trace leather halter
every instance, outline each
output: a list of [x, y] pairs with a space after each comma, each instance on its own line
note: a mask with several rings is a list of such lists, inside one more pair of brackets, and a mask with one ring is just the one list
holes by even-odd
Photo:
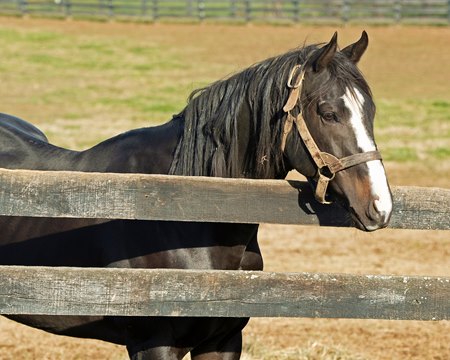
[[[381, 160], [381, 154], [377, 151], [370, 151], [351, 155], [340, 159], [329, 153], [321, 151], [312, 137], [308, 129], [301, 110], [296, 118], [291, 114], [291, 110], [295, 107], [301, 95], [302, 85], [305, 73], [305, 69], [301, 65], [297, 65], [291, 70], [287, 84], [291, 90], [287, 101], [283, 108], [287, 115], [284, 126], [281, 149], [284, 153], [287, 136], [292, 129], [294, 123], [296, 124], [296, 128], [308, 151], [317, 167], [317, 173], [314, 178], [317, 182], [315, 192], [315, 197], [317, 201], [323, 204], [330, 204], [331, 202], [326, 200], [326, 193], [329, 182], [334, 179], [336, 173], [359, 164], [374, 160]], [[292, 82], [294, 74], [299, 69], [301, 71], [294, 85]]]

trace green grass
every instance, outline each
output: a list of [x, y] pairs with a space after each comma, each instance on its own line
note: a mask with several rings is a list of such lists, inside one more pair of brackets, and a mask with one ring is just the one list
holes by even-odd
[[450, 159], [450, 147], [439, 147], [429, 150], [430, 155], [434, 158], [440, 160], [446, 160]]
[[[39, 113], [26, 114], [26, 108], [39, 108], [41, 114], [58, 114], [59, 118], [81, 119], [96, 116], [96, 112], [108, 113], [110, 118], [125, 118], [140, 119], [148, 125], [159, 123], [167, 120], [184, 106], [189, 89], [183, 79], [176, 89], [171, 85], [178, 73], [188, 68], [170, 49], [161, 44], [143, 43], [122, 37], [63, 35], [57, 32], [33, 30], [18, 30], [4, 29], [0, 28], [0, 46], [2, 50], [2, 60], [0, 66], [0, 76], [3, 85], [0, 95], [8, 101], [2, 101], [2, 111], [17, 113], [14, 109], [25, 109], [23, 116], [34, 122], [39, 121]], [[193, 81], [189, 79], [187, 84]]]
[[406, 147], [387, 147], [383, 152], [383, 159], [387, 161], [402, 162], [416, 161], [418, 160], [418, 156], [417, 152], [414, 148]]
[[448, 160], [450, 159], [450, 114], [450, 101], [442, 100], [413, 100], [393, 99], [387, 100], [381, 99], [377, 104], [376, 130], [377, 140], [382, 151], [384, 159], [388, 161], [401, 162]]
[[[193, 90], [240, 69], [230, 61], [216, 58], [212, 60], [199, 55], [202, 43], [193, 38], [191, 42], [174, 45], [162, 37], [130, 36], [126, 34], [98, 34], [91, 32], [66, 32], [53, 28], [12, 28], [0, 25], [0, 47], [2, 51], [0, 70], [2, 107], [0, 111], [15, 114], [31, 121], [51, 134], [51, 140], [62, 146], [84, 148], [131, 127], [148, 126], [164, 122], [184, 107], [189, 93]], [[448, 161], [450, 157], [449, 151], [450, 125], [450, 98], [420, 98], [396, 96], [388, 98], [377, 98], [376, 139], [386, 161], [406, 163]], [[210, 45], [202, 46], [218, 46], [214, 40]], [[59, 120], [57, 128], [54, 124], [55, 119]], [[93, 130], [92, 121], [98, 125]], [[378, 89], [377, 94], [384, 93]], [[221, 51], [216, 47], [213, 51]]]

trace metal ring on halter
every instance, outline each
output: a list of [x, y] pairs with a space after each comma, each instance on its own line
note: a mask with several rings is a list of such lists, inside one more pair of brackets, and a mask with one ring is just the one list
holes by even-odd
[[327, 191], [329, 183], [333, 180], [335, 176], [335, 172], [332, 172], [330, 168], [326, 165], [318, 168], [316, 177], [317, 181], [315, 189], [315, 197], [318, 202], [324, 204], [330, 204], [333, 202], [326, 199], [327, 195]]
[[318, 169], [318, 175], [326, 178], [330, 181], [334, 179], [335, 177], [335, 172], [331, 171], [331, 170], [328, 166], [324, 166], [319, 168]]
[[301, 69], [302, 65], [295, 65], [291, 70], [291, 72], [290, 72], [287, 84], [288, 88], [294, 89], [299, 87], [301, 84], [303, 76], [300, 76], [300, 77], [295, 85], [292, 84], [293, 77], [295, 73], [298, 69]]

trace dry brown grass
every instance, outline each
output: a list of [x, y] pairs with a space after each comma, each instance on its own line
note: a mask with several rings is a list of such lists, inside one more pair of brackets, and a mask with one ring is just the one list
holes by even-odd
[[[70, 41], [77, 45], [65, 50], [52, 48], [24, 49], [17, 44], [1, 44], [0, 70], [2, 81], [0, 89], [1, 111], [15, 114], [38, 123], [57, 144], [77, 148], [88, 146], [101, 139], [134, 127], [148, 125], [148, 117], [154, 122], [165, 121], [173, 108], [140, 109], [142, 104], [107, 102], [103, 99], [152, 99], [161, 95], [160, 104], [182, 104], [190, 90], [226, 75], [259, 60], [302, 44], [305, 38], [310, 42], [324, 41], [330, 37], [335, 27], [292, 26], [294, 27], [158, 24], [154, 25], [0, 18], [0, 28], [26, 33], [49, 33], [58, 35], [62, 44]], [[435, 231], [409, 231], [387, 230], [366, 234], [353, 230], [288, 226], [263, 225], [259, 234], [267, 271], [299, 271], [449, 276], [450, 241], [447, 233]], [[245, 359], [450, 359], [450, 323], [446, 322], [306, 319], [252, 319], [245, 331]], [[445, 50], [450, 42], [450, 29], [433, 27], [392, 27], [367, 27], [372, 43], [361, 65], [374, 91], [375, 96], [390, 112], [392, 103], [413, 106], [416, 101], [435, 99], [449, 101], [449, 75], [450, 52]], [[125, 359], [126, 355], [124, 348], [101, 342], [53, 336], [0, 318], [0, 360], [25, 359]], [[95, 72], [87, 66], [85, 73], [27, 64], [26, 60], [39, 53], [65, 57], [77, 56], [78, 44], [103, 43], [115, 61], [143, 67], [146, 63], [137, 50], [151, 46], [169, 53], [173, 66], [149, 68], [145, 79], [121, 68], [99, 68]], [[448, 157], [438, 164], [427, 161], [387, 162], [388, 173], [392, 184], [450, 187], [449, 164]], [[381, 145], [397, 141], [400, 133], [404, 143], [408, 141], [407, 124], [400, 128], [394, 123], [401, 119], [386, 111], [381, 132]], [[361, 32], [362, 26], [347, 26], [339, 29], [340, 43], [345, 44], [355, 40]], [[447, 122], [440, 121], [436, 139], [448, 148], [448, 122], [450, 118], [447, 112]], [[81, 89], [71, 101], [69, 89], [77, 87]], [[422, 142], [422, 147], [430, 146], [429, 142]]]

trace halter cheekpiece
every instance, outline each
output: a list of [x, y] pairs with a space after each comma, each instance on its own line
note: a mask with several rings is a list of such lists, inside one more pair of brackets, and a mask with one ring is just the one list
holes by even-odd
[[[315, 193], [315, 197], [317, 201], [323, 204], [330, 204], [331, 202], [326, 200], [326, 193], [329, 182], [334, 179], [336, 173], [359, 164], [374, 160], [381, 160], [381, 154], [377, 151], [370, 151], [351, 155], [340, 159], [329, 153], [321, 151], [312, 137], [305, 122], [301, 109], [295, 118], [290, 112], [295, 106], [300, 98], [305, 72], [303, 65], [295, 65], [290, 72], [287, 85], [290, 90], [289, 96], [287, 101], [283, 108], [287, 115], [284, 126], [281, 148], [282, 152], [285, 149], [287, 136], [292, 129], [294, 123], [296, 124], [296, 128], [308, 151], [317, 167], [317, 172], [315, 176], [316, 183]], [[293, 84], [294, 75], [300, 69], [300, 73]]]

